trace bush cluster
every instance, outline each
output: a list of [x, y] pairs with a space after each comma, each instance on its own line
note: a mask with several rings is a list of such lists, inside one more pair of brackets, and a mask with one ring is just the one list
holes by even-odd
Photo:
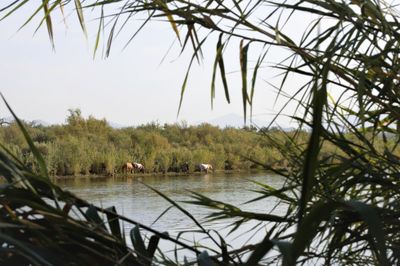
[[[91, 116], [84, 118], [79, 110], [70, 110], [70, 114], [63, 125], [42, 126], [31, 123], [24, 123], [35, 144], [43, 155], [46, 161], [50, 174], [55, 176], [78, 175], [109, 175], [122, 172], [122, 166], [127, 162], [139, 162], [145, 166], [147, 173], [183, 172], [183, 165], [188, 164], [189, 172], [197, 171], [196, 166], [200, 163], [211, 163], [215, 170], [245, 170], [264, 167], [250, 161], [246, 158], [255, 158], [260, 162], [283, 167], [285, 163], [277, 149], [269, 145], [256, 128], [226, 128], [222, 129], [208, 124], [189, 126], [185, 123], [161, 125], [157, 123], [151, 123], [141, 126], [117, 129], [111, 127], [105, 119], [97, 119]], [[19, 158], [34, 170], [36, 166], [33, 155], [24, 140], [23, 136], [16, 123], [13, 122], [6, 126], [0, 127], [0, 140]], [[283, 135], [280, 131], [270, 130], [268, 134]]]

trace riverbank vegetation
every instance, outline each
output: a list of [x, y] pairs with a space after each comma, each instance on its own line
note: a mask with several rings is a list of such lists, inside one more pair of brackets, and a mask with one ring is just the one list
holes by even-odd
[[[139, 31], [150, 21], [164, 19], [181, 41], [183, 50], [193, 48], [193, 57], [188, 69], [201, 56], [203, 43], [214, 42], [216, 49], [210, 95], [215, 96], [216, 77], [221, 79], [221, 87], [230, 102], [227, 72], [224, 61], [231, 46], [237, 49], [239, 74], [242, 80], [243, 108], [245, 117], [253, 101], [255, 83], [262, 70], [279, 72], [280, 79], [275, 84], [269, 83], [287, 103], [297, 106], [291, 118], [299, 122], [299, 127], [280, 141], [268, 134], [262, 136], [287, 160], [290, 171], [280, 173], [285, 180], [281, 188], [260, 183], [257, 191], [260, 195], [252, 201], [274, 198], [283, 212], [247, 212], [236, 206], [211, 199], [197, 193], [192, 192], [190, 203], [210, 208], [209, 220], [230, 219], [233, 232], [250, 220], [258, 224], [247, 231], [250, 239], [255, 234], [263, 234], [263, 240], [256, 244], [235, 249], [216, 231], [207, 229], [178, 203], [168, 198], [161, 192], [152, 189], [193, 222], [194, 230], [181, 232], [174, 237], [158, 232], [115, 213], [115, 209], [96, 208], [57, 187], [49, 181], [44, 161], [28, 136], [24, 134], [39, 167], [38, 174], [33, 172], [4, 148], [0, 153], [0, 172], [9, 182], [1, 187], [0, 208], [2, 220], [0, 237], [3, 242], [0, 259], [6, 263], [19, 262], [41, 265], [57, 264], [58, 260], [76, 265], [77, 253], [87, 263], [138, 265], [164, 264], [169, 265], [278, 265], [400, 265], [400, 182], [400, 158], [398, 152], [400, 124], [399, 61], [400, 45], [399, 30], [400, 15], [396, 1], [365, 0], [259, 1], [101, 1], [65, 1], [57, 0], [40, 3], [37, 10], [44, 9], [43, 25], [47, 26], [52, 41], [54, 36], [51, 16], [59, 5], [74, 5], [82, 29], [86, 32], [82, 3], [92, 3], [90, 10], [100, 12], [99, 31], [95, 49], [106, 28], [109, 34], [105, 44], [107, 57], [119, 29], [127, 27], [126, 20], [140, 18]], [[176, 244], [173, 258], [167, 257], [163, 251], [155, 253], [160, 237]], [[118, 220], [136, 225], [131, 232], [131, 248], [121, 233]], [[208, 242], [204, 245], [183, 238], [189, 233], [200, 233]], [[0, 10], [12, 13], [29, 1], [10, 1], [9, 5]], [[167, 141], [160, 141], [158, 145], [175, 148], [172, 139], [160, 133]], [[181, 250], [193, 253], [196, 258], [180, 259]], [[334, 152], [323, 155], [325, 145], [332, 145]], [[143, 241], [143, 231], [150, 232], [153, 237]], [[305, 18], [312, 18], [309, 25], [301, 25]], [[183, 96], [188, 79], [186, 74], [182, 88]], [[79, 145], [72, 140], [68, 146], [77, 149]], [[239, 133], [235, 138], [236, 143], [242, 140]], [[290, 24], [295, 25], [295, 31], [288, 30]], [[77, 126], [75, 134], [84, 134]], [[71, 215], [71, 208], [81, 216]], [[310, 134], [303, 135], [305, 129], [310, 129]], [[280, 57], [274, 62], [270, 62], [276, 55]], [[199, 138], [206, 144], [208, 138]]]
[[[199, 171], [196, 165], [206, 162], [212, 164], [215, 171], [242, 171], [268, 169], [276, 169], [287, 170], [289, 160], [283, 155], [288, 152], [281, 152], [281, 148], [287, 146], [286, 150], [291, 150], [291, 146], [297, 148], [297, 155], [302, 156], [311, 132], [304, 130], [281, 130], [277, 128], [268, 128], [245, 127], [241, 129], [229, 127], [223, 129], [207, 124], [189, 126], [185, 123], [160, 125], [156, 123], [150, 123], [146, 125], [116, 129], [111, 127], [105, 119], [97, 119], [91, 116], [84, 118], [79, 109], [73, 109], [66, 120], [66, 124], [49, 126], [36, 125], [32, 123], [23, 123], [34, 143], [43, 156], [51, 176], [109, 175], [126, 174], [122, 167], [127, 162], [141, 162], [145, 167], [145, 173], [152, 174], [164, 174], [168, 172], [174, 172], [178, 173]], [[0, 141], [10, 150], [26, 165], [35, 171], [39, 167], [16, 122], [12, 122], [7, 125], [0, 127]], [[400, 150], [396, 145], [396, 138], [393, 134], [384, 138], [366, 132], [365, 137], [373, 140], [373, 145], [377, 151], [384, 152], [385, 148], [391, 148], [395, 156], [400, 156]], [[330, 142], [326, 142], [322, 147], [319, 156], [339, 162], [340, 156], [347, 156]], [[343, 134], [348, 141], [357, 141], [357, 137], [353, 133]]]
[[[262, 135], [267, 134], [271, 137], [283, 140], [286, 134], [294, 134], [275, 129], [271, 130], [258, 130], [254, 128], [227, 128], [223, 129], [207, 124], [203, 124], [196, 126], [189, 126], [184, 123], [168, 125], [160, 125], [155, 123], [134, 127], [117, 129], [110, 127], [105, 120], [96, 119], [92, 117], [84, 118], [78, 110], [71, 110], [65, 125], [43, 126], [24, 123], [27, 130], [44, 158], [50, 174], [54, 176], [77, 175], [108, 175], [122, 172], [122, 166], [127, 162], [141, 162], [145, 167], [145, 172], [150, 173], [181, 172], [186, 170], [181, 167], [187, 162], [189, 166], [189, 172], [197, 171], [196, 165], [203, 163], [209, 163], [213, 165], [214, 170], [238, 170], [263, 169], [262, 165], [250, 161], [246, 158], [250, 158], [271, 166], [283, 168], [287, 163], [277, 149], [268, 143]], [[17, 123], [14, 122], [0, 128], [0, 139], [20, 159], [34, 170], [38, 168], [33, 155], [26, 143]], [[303, 137], [299, 142], [306, 143], [308, 133], [302, 132]]]

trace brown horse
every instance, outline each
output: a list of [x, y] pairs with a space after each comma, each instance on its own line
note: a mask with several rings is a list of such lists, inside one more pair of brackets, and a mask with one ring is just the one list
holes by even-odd
[[133, 173], [134, 169], [134, 165], [132, 163], [129, 162], [125, 163], [122, 167], [122, 171], [125, 173]]

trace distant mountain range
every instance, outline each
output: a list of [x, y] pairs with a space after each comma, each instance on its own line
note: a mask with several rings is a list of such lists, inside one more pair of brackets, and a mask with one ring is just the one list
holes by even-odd
[[[206, 123], [223, 128], [229, 127], [240, 128], [247, 126], [253, 125], [257, 127], [265, 127], [269, 125], [269, 121], [262, 121], [257, 119], [247, 120], [245, 125], [243, 116], [231, 113], [231, 114], [224, 115], [207, 121], [199, 121], [193, 124], [197, 125], [202, 123]], [[43, 120], [36, 119], [38, 120], [27, 121], [26, 119], [25, 121], [29, 122], [35, 125], [49, 126], [53, 124]], [[107, 121], [108, 125], [113, 128], [117, 129], [129, 127], [128, 126], [110, 121]], [[13, 117], [4, 118], [4, 122], [10, 122], [14, 121]]]
[[[49, 126], [52, 124], [47, 122], [46, 121], [37, 119], [38, 120], [33, 120], [31, 121], [23, 120], [34, 125], [41, 126]], [[3, 122], [10, 123], [14, 121], [15, 120], [11, 115], [10, 117], [6, 117], [2, 119]]]
[[128, 127], [128, 126], [117, 123], [111, 121], [107, 121], [107, 124], [111, 127], [115, 129], [119, 129]]
[[211, 120], [206, 122], [212, 125], [217, 126], [221, 128], [230, 127], [241, 128], [245, 126], [245, 125], [248, 126], [253, 125], [259, 127], [264, 127], [269, 125], [269, 121], [263, 121], [255, 119], [250, 120], [249, 117], [246, 121], [246, 125], [243, 118], [245, 117], [235, 114], [231, 113], [233, 114], [228, 114]]
[[33, 123], [35, 125], [39, 125], [43, 126], [47, 127], [45, 126], [49, 126], [52, 124], [42, 120], [32, 120], [31, 123]]

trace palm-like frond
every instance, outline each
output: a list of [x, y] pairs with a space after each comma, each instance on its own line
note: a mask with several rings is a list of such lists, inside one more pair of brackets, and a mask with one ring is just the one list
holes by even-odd
[[[161, 19], [170, 24], [172, 31], [179, 39], [187, 34], [182, 48], [187, 49], [186, 40], [191, 39], [194, 51], [182, 88], [182, 98], [187, 84], [190, 67], [199, 54], [209, 35], [218, 34], [217, 51], [213, 68], [211, 90], [212, 100], [215, 94], [215, 83], [217, 67], [220, 71], [224, 91], [229, 101], [227, 69], [223, 61], [227, 47], [234, 44], [235, 39], [240, 42], [238, 67], [241, 71], [242, 83], [243, 109], [246, 116], [248, 104], [252, 106], [255, 80], [262, 73], [261, 66], [269, 66], [268, 56], [257, 52], [266, 48], [273, 49], [274, 53], [281, 51], [284, 57], [267, 69], [280, 72], [282, 79], [277, 83], [278, 97], [286, 97], [290, 78], [298, 77], [304, 82], [288, 94], [287, 102], [297, 107], [292, 119], [298, 122], [300, 129], [312, 130], [306, 149], [300, 149], [293, 144], [301, 134], [301, 130], [281, 141], [269, 136], [268, 141], [282, 153], [289, 162], [284, 186], [272, 192], [287, 204], [288, 215], [282, 217], [283, 221], [270, 221], [271, 229], [249, 258], [249, 263], [272, 262], [263, 256], [276, 245], [281, 253], [279, 258], [288, 265], [312, 263], [337, 264], [365, 264], [394, 265], [399, 263], [400, 230], [398, 201], [399, 197], [399, 131], [400, 127], [399, 60], [399, 17], [397, 6], [386, 1], [375, 0], [351, 1], [340, 0], [256, 1], [135, 1], [131, 0], [109, 1], [44, 1], [38, 5], [38, 10], [45, 10], [43, 19], [53, 40], [53, 28], [50, 16], [58, 4], [65, 5], [72, 4], [76, 6], [78, 17], [83, 29], [83, 10], [100, 8], [109, 11], [101, 14], [101, 23], [112, 22], [107, 43], [108, 56], [118, 26], [124, 27], [119, 18], [125, 16], [132, 19], [145, 13], [149, 20]], [[195, 194], [195, 203], [212, 207], [224, 206], [216, 216], [222, 218], [231, 217], [233, 213], [241, 217], [244, 213], [232, 207]], [[286, 32], [286, 25], [300, 21], [306, 17], [315, 17], [309, 27], [305, 27], [300, 38]], [[11, 1], [0, 8], [4, 19], [16, 11], [28, 1]], [[6, 160], [4, 170], [11, 177], [24, 170]], [[336, 149], [335, 153], [321, 154], [321, 147], [327, 143], [334, 145]], [[32, 184], [19, 175], [21, 183], [36, 189], [43, 187], [42, 183]], [[377, 147], [374, 140], [379, 138], [384, 141], [383, 147]], [[248, 71], [254, 67], [253, 77], [249, 86]], [[29, 253], [29, 258], [37, 259], [37, 254]], [[265, 191], [265, 196], [271, 196], [271, 189]], [[254, 65], [251, 57], [259, 58]], [[6, 230], [16, 230], [11, 225]], [[16, 193], [23, 193], [13, 188]]]

